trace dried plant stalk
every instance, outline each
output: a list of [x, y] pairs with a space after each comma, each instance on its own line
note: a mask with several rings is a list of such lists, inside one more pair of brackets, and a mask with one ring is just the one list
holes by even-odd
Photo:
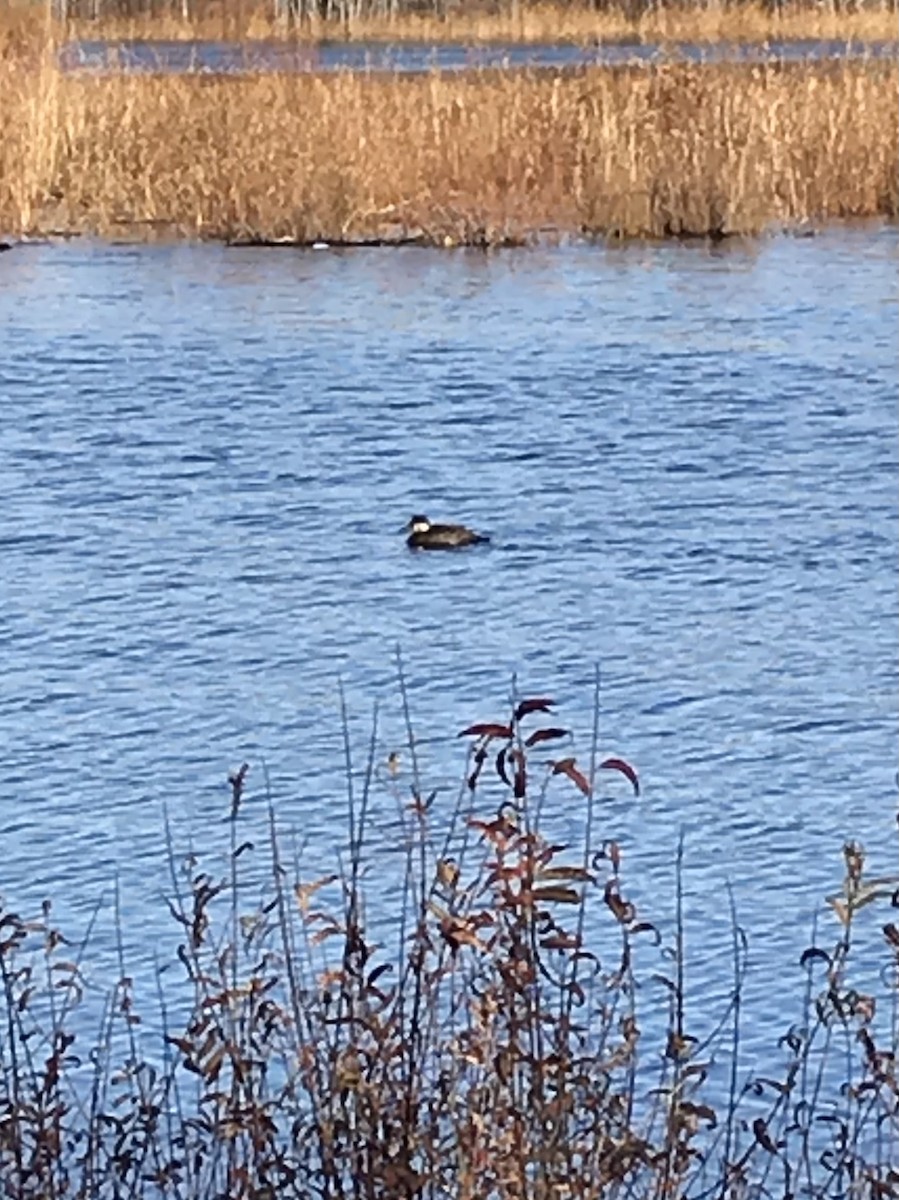
[[339, 240], [414, 237], [437, 244], [495, 244], [526, 239], [548, 228], [567, 234], [643, 236], [752, 234], [772, 225], [847, 217], [894, 216], [899, 210], [896, 96], [899, 65], [871, 60], [779, 65], [686, 65], [589, 69], [570, 74], [490, 71], [457, 75], [398, 76], [262, 74], [248, 77], [146, 76], [77, 77], [60, 73], [47, 57], [40, 66], [12, 61], [0, 77], [0, 227], [9, 233], [90, 232], [110, 236], [125, 227], [157, 224], [189, 236], [230, 239]]
[[[86, 4], [62, 3], [52, 9], [9, 0], [0, 11], [0, 55], [7, 29], [20, 41], [23, 33], [42, 40], [49, 15], [56, 37], [117, 38], [288, 38], [311, 42], [321, 39], [457, 42], [565, 42], [588, 45], [597, 41], [634, 40], [650, 43], [670, 41], [701, 43], [805, 39], [848, 42], [884, 41], [896, 38], [896, 13], [894, 0], [868, 0], [856, 5], [804, 3], [797, 0], [778, 5], [748, 0], [720, 5], [692, 2], [653, 4], [625, 0], [597, 5], [586, 3], [463, 3], [448, 5], [441, 0], [403, 4], [392, 0], [344, 0], [329, 5], [300, 0], [292, 6], [300, 19], [286, 20], [287, 5], [236, 0], [172, 0], [171, 4], [148, 6], [135, 0], [92, 0], [89, 17]], [[68, 20], [52, 20], [59, 12], [68, 12]]]

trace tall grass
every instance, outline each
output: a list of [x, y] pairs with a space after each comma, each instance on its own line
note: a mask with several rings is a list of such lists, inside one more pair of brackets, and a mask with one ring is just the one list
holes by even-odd
[[[629, 898], [622, 850], [600, 820], [598, 775], [603, 768], [637, 780], [620, 758], [576, 760], [547, 699], [522, 700], [508, 715], [466, 729], [470, 750], [455, 812], [439, 824], [418, 776], [410, 733], [411, 772], [395, 779], [405, 857], [386, 922], [396, 933], [390, 945], [377, 941], [366, 906], [377, 741], [374, 736], [361, 787], [350, 787], [345, 869], [331, 876], [288, 857], [276, 813], [269, 805], [267, 847], [262, 847], [245, 765], [231, 777], [231, 842], [223, 872], [172, 852], [171, 914], [178, 933], [179, 994], [160, 992], [158, 1042], [145, 1029], [123, 953], [94, 1043], [76, 1033], [85, 964], [54, 927], [49, 904], [34, 922], [0, 911], [0, 1189], [15, 1200], [60, 1197], [285, 1197], [537, 1200], [608, 1197], [891, 1196], [899, 1185], [899, 1083], [896, 1076], [899, 931], [892, 916], [883, 927], [883, 988], [894, 1022], [875, 1021], [876, 998], [856, 990], [850, 977], [852, 939], [863, 908], [887, 901], [896, 881], [866, 881], [862, 850], [850, 844], [832, 944], [811, 947], [802, 960], [808, 1000], [784, 1015], [782, 1075], [743, 1081], [737, 1070], [746, 946], [735, 918], [731, 1001], [712, 1037], [700, 1042], [686, 1015], [695, 1009], [684, 946], [680, 895], [671, 945]], [[540, 824], [543, 805], [549, 800], [583, 806], [585, 842], [568, 848], [549, 842]], [[734, 1062], [729, 1085], [711, 1085], [712, 1065], [720, 1054]], [[648, 955], [654, 988], [640, 988]], [[260, 897], [260, 859], [267, 879]]]
[[[463, 3], [384, 0], [274, 0], [266, 4], [244, 0], [223, 0], [219, 3], [176, 0], [166, 3], [56, 0], [52, 8], [55, 28], [59, 37], [274, 38], [377, 40], [424, 40], [446, 42], [570, 42], [582, 44], [626, 39], [649, 42], [680, 41], [702, 43], [719, 41], [754, 42], [776, 39], [820, 39], [846, 41], [876, 41], [896, 38], [896, 6], [894, 0], [870, 0], [862, 4], [810, 3], [794, 0], [774, 4], [751, 0], [723, 4], [698, 2], [656, 3], [627, 0], [604, 4], [555, 2]], [[46, 23], [40, 6], [7, 2], [0, 10], [0, 25], [30, 21], [36, 32]]]
[[558, 74], [486, 71], [459, 76], [261, 75], [249, 77], [78, 77], [60, 73], [48, 55], [37, 63], [12, 60], [0, 75], [0, 228], [13, 235], [88, 231], [110, 236], [153, 224], [187, 236], [240, 240], [339, 241], [415, 239], [432, 244], [497, 244], [542, 234], [636, 236], [752, 234], [772, 226], [840, 217], [894, 216], [899, 210], [896, 95], [899, 67], [889, 60], [780, 65], [690, 65], [679, 63]]

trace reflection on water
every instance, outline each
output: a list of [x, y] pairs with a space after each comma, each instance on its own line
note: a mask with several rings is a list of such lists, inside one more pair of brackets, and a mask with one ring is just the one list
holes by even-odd
[[675, 60], [698, 62], [794, 61], [854, 57], [890, 57], [897, 53], [896, 43], [861, 44], [830, 40], [810, 39], [768, 42], [764, 44], [730, 43], [690, 44], [603, 43], [589, 48], [567, 44], [491, 44], [475, 46], [427, 43], [325, 43], [320, 45], [267, 41], [235, 43], [204, 41], [125, 41], [114, 43], [84, 40], [67, 44], [60, 52], [60, 62], [66, 70], [184, 73], [189, 72], [235, 73], [267, 70], [332, 72], [342, 70], [409, 73], [497, 68], [576, 69], [591, 65], [618, 65], [627, 63]]
[[[730, 938], [723, 886], [730, 879], [755, 957], [747, 1011], [760, 1037], [788, 1019], [765, 979], [797, 956], [820, 898], [839, 880], [841, 841], [851, 834], [870, 844], [873, 870], [886, 871], [895, 802], [897, 666], [895, 337], [897, 230], [871, 229], [723, 247], [572, 247], [490, 255], [417, 250], [302, 253], [201, 246], [115, 248], [86, 245], [23, 247], [0, 258], [3, 565], [0, 611], [3, 894], [20, 910], [51, 894], [79, 921], [119, 873], [138, 976], [167, 921], [159, 897], [167, 882], [160, 810], [167, 804], [178, 844], [215, 854], [227, 847], [227, 770], [245, 758], [252, 764], [245, 834], [263, 843], [263, 763], [281, 821], [295, 832], [310, 872], [333, 860], [344, 810], [337, 678], [343, 678], [360, 769], [374, 700], [382, 701], [378, 762], [404, 741], [392, 655], [402, 646], [422, 767], [438, 823], [452, 804], [464, 762], [455, 733], [470, 721], [503, 716], [512, 672], [524, 691], [553, 695], [587, 754], [594, 664], [602, 667], [601, 747], [635, 762], [645, 789], [636, 803], [625, 781], [606, 779], [601, 836], [622, 841], [627, 879], [649, 916], [669, 920], [673, 846], [686, 830], [688, 938], [699, 990], [725, 995]], [[410, 556], [399, 529], [416, 510], [488, 528], [494, 542], [476, 554]], [[379, 890], [395, 887], [396, 805], [382, 770], [373, 795]], [[546, 815], [559, 839], [579, 838], [584, 812], [561, 790]]]

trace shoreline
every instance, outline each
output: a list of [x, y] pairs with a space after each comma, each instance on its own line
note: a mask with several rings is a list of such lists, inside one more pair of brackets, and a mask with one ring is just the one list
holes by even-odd
[[195, 235], [192, 231], [163, 222], [123, 222], [120, 234], [112, 230], [99, 234], [90, 230], [52, 229], [40, 234], [0, 235], [0, 253], [77, 243], [124, 249], [157, 246], [219, 246], [227, 250], [265, 250], [286, 252], [319, 253], [323, 252], [348, 253], [373, 250], [476, 251], [487, 253], [580, 247], [604, 248], [637, 244], [649, 246], [673, 245], [719, 247], [767, 239], [788, 238], [803, 240], [815, 239], [839, 229], [878, 231], [897, 225], [897, 219], [873, 216], [860, 218], [835, 218], [819, 223], [800, 223], [769, 228], [753, 234], [735, 232], [683, 233], [654, 236], [606, 236], [599, 234], [575, 233], [545, 228], [528, 235], [499, 237], [495, 240], [474, 236], [468, 241], [458, 241], [449, 236], [437, 240], [415, 233], [342, 239], [234, 238]]

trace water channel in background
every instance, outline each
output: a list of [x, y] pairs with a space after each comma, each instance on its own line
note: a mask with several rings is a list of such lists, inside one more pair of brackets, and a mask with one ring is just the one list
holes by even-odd
[[[583, 762], [588, 757], [594, 666], [602, 668], [601, 750], [631, 759], [644, 782], [639, 801], [619, 777], [603, 779], [601, 834], [622, 842], [626, 884], [646, 914], [670, 928], [677, 833], [687, 833], [686, 905], [693, 992], [715, 1012], [730, 988], [728, 880], [752, 944], [746, 1043], [749, 1056], [798, 1016], [771, 981], [800, 996], [798, 959], [824, 895], [840, 886], [843, 839], [861, 838], [877, 873], [895, 870], [897, 646], [896, 228], [873, 226], [723, 245], [567, 246], [496, 253], [415, 249], [304, 252], [194, 245], [119, 247], [86, 243], [19, 247], [0, 257], [0, 514], [0, 606], [3, 895], [9, 907], [30, 912], [51, 895], [61, 923], [77, 936], [100, 898], [103, 911], [89, 956], [98, 986], [114, 978], [111, 885], [121, 879], [128, 962], [152, 1008], [152, 954], [178, 940], [161, 898], [169, 887], [161, 813], [166, 804], [179, 850], [192, 845], [218, 865], [228, 843], [226, 772], [245, 759], [252, 764], [241, 834], [264, 844], [263, 763], [283, 829], [295, 832], [307, 874], [323, 871], [345, 839], [338, 678], [344, 681], [356, 764], [362, 770], [373, 703], [382, 704], [373, 805], [374, 920], [386, 920], [400, 874], [395, 797], [383, 764], [404, 739], [393, 652], [402, 647], [425, 786], [437, 788], [435, 821], [453, 806], [464, 765], [462, 726], [504, 716], [513, 671], [523, 692], [554, 695]], [[417, 510], [489, 529], [492, 545], [459, 555], [410, 555], [398, 528]], [[547, 828], [577, 843], [584, 813], [573, 787], [551, 791]]]
[[68, 71], [181, 74], [191, 72], [228, 74], [261, 71], [312, 72], [358, 71], [414, 74], [432, 71], [454, 72], [482, 69], [531, 69], [569, 71], [591, 66], [672, 61], [698, 62], [788, 62], [854, 58], [895, 58], [899, 43], [854, 43], [836, 40], [806, 39], [759, 43], [666, 43], [609, 42], [587, 47], [563, 43], [555, 44], [492, 43], [475, 45], [417, 42], [389, 43], [366, 42], [313, 44], [285, 41], [245, 41], [240, 43], [172, 40], [126, 40], [119, 42], [86, 39], [66, 44], [60, 51], [60, 64]]

